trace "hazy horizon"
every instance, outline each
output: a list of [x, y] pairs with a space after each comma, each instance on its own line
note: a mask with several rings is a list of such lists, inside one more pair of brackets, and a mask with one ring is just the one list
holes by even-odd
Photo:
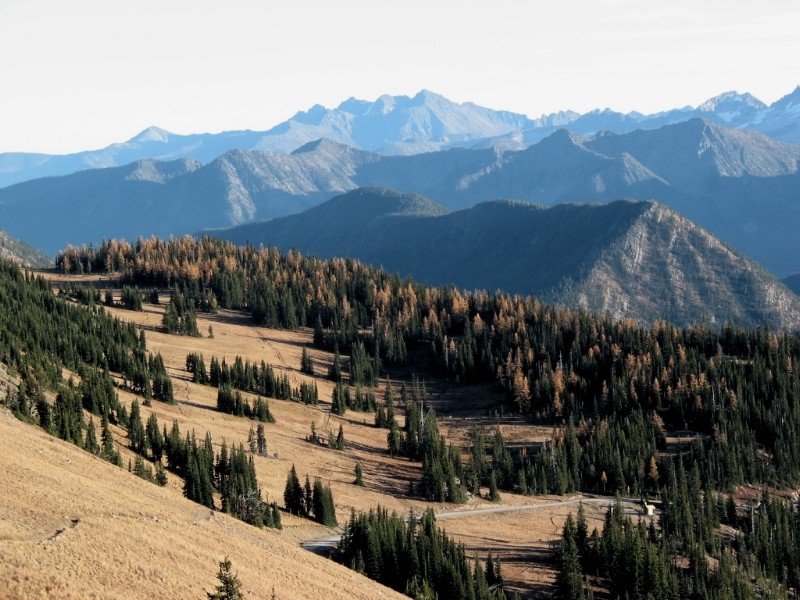
[[800, 81], [795, 57], [800, 54], [800, 5], [781, 0], [768, 9], [743, 1], [643, 6], [634, 0], [577, 1], [540, 7], [513, 0], [503, 0], [488, 7], [446, 1], [388, 6], [357, 0], [327, 3], [311, 1], [274, 5], [245, 1], [220, 4], [180, 0], [167, 4], [146, 0], [130, 6], [85, 0], [70, 3], [0, 0], [0, 53], [11, 58], [3, 72], [4, 93], [0, 101], [0, 152], [66, 153], [99, 148], [129, 139], [151, 125], [180, 134], [242, 129], [265, 130], [318, 103], [331, 109], [350, 97], [372, 101], [383, 94], [411, 96], [426, 88], [453, 100], [524, 114], [532, 118], [564, 109], [583, 113], [596, 108], [649, 113], [700, 103], [726, 91], [749, 92], [768, 105], [793, 90]]

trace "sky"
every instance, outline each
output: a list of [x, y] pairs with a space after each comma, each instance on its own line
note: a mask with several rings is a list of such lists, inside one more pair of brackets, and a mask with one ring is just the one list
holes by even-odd
[[384, 94], [412, 96], [426, 88], [457, 102], [468, 102], [536, 117], [561, 110], [589, 111], [598, 108], [649, 113], [699, 103], [726, 91], [749, 92], [769, 105], [800, 85], [800, 3], [795, 0], [672, 0], [663, 3], [650, 0], [457, 0], [282, 0], [225, 0], [136, 0], [0, 0], [0, 151], [63, 153], [99, 148], [131, 138], [150, 125], [183, 134], [240, 129], [265, 130], [318, 103], [331, 109], [350, 97], [372, 101]]

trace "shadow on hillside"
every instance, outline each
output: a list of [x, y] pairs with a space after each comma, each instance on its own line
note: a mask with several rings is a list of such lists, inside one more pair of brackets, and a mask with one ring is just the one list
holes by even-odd
[[409, 482], [413, 480], [415, 487], [419, 478], [419, 471], [410, 460], [407, 465], [390, 462], [375, 463], [371, 462], [363, 462], [362, 466], [366, 489], [398, 497], [409, 497]]

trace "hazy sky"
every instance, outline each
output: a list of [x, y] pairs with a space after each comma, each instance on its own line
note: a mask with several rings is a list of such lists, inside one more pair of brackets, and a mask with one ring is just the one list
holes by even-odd
[[726, 90], [748, 91], [769, 104], [800, 85], [800, 3], [795, 0], [669, 0], [563, 0], [423, 1], [387, 2], [379, 0], [232, 0], [209, 2], [202, 0], [0, 0], [0, 150], [58, 153], [97, 148], [128, 139], [151, 124], [178, 133], [247, 129], [264, 130], [317, 103], [331, 108], [351, 96], [372, 101], [383, 93], [413, 95], [424, 87], [454, 100], [523, 113], [531, 117], [568, 108], [582, 113], [595, 108], [649, 112], [699, 103]]

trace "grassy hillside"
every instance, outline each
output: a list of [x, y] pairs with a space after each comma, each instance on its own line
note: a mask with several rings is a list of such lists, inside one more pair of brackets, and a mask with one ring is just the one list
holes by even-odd
[[[507, 589], [530, 594], [552, 588], [554, 574], [549, 543], [558, 537], [566, 510], [577, 510], [578, 491], [660, 498], [662, 532], [653, 529], [647, 537], [660, 543], [659, 560], [684, 598], [699, 582], [708, 591], [718, 585], [704, 555], [717, 559], [733, 537], [718, 534], [722, 522], [735, 528], [745, 523], [728, 491], [747, 483], [794, 489], [800, 479], [796, 414], [800, 343], [795, 335], [725, 327], [716, 332], [707, 326], [680, 329], [663, 322], [644, 329], [635, 323], [547, 306], [533, 299], [428, 288], [375, 271], [352, 260], [327, 262], [190, 238], [168, 242], [145, 240], [135, 249], [108, 242], [91, 257], [71, 251], [60, 258], [66, 271], [78, 272], [77, 265], [114, 265], [146, 287], [166, 279], [196, 287], [208, 280], [208, 294], [198, 295], [198, 306], [211, 301], [212, 289], [232, 305], [247, 297], [252, 315], [229, 309], [199, 314], [197, 327], [206, 337], [177, 337], [160, 331], [168, 293], [137, 312], [108, 307], [108, 313], [137, 327], [123, 326], [98, 316], [80, 331], [121, 332], [132, 359], [146, 351], [162, 359], [174, 387], [174, 404], [155, 401], [141, 409], [143, 420], [153, 416], [166, 427], [174, 420], [184, 434], [207, 438], [210, 450], [244, 444], [255, 421], [219, 410], [216, 388], [193, 382], [186, 365], [188, 352], [232, 363], [237, 356], [253, 362], [265, 360], [294, 387], [315, 377], [322, 400], [318, 406], [270, 399], [275, 422], [265, 424], [268, 452], [251, 458], [264, 500], [280, 502], [287, 474], [294, 464], [300, 476], [318, 477], [331, 488], [341, 525], [351, 510], [363, 511], [381, 504], [402, 514], [435, 506], [443, 522], [466, 544], [465, 555], [492, 550], [502, 559]], [[64, 369], [41, 369], [35, 338], [62, 339], [47, 353], [65, 352], [71, 366], [85, 375], [79, 356], [90, 357], [76, 336], [53, 336], [53, 323], [42, 316], [59, 312], [76, 324], [90, 318], [84, 307], [67, 311], [45, 284], [7, 269], [15, 277], [3, 286], [3, 302], [32, 319], [30, 327], [9, 328], [2, 349], [9, 365], [23, 375], [26, 393], [36, 395], [37, 376], [58, 376]], [[395, 398], [404, 398], [399, 383], [417, 374], [425, 384], [413, 383], [412, 400], [397, 403], [409, 413], [406, 443], [392, 457], [387, 454], [388, 430], [373, 426], [374, 414], [350, 409], [340, 417], [332, 413], [333, 383], [324, 380], [338, 348], [342, 369], [353, 378], [365, 371], [364, 340], [386, 361], [376, 391], [380, 395], [385, 375], [391, 379]], [[93, 495], [92, 481], [71, 488], [53, 480], [58, 470], [42, 464], [50, 483], [34, 486], [33, 493], [44, 495], [47, 515], [62, 515], [67, 524], [47, 534], [54, 523], [39, 526], [39, 511], [8, 504], [8, 522], [39, 530], [58, 541], [81, 529], [83, 516], [72, 516], [74, 498], [84, 498], [113, 516], [136, 514], [167, 520], [169, 513], [149, 514], [123, 493], [125, 507], [105, 505]], [[746, 582], [758, 564], [775, 585], [786, 585], [780, 573], [796, 573], [795, 542], [784, 536], [779, 565], [740, 547], [733, 566], [721, 560], [720, 573], [738, 572]], [[42, 581], [71, 582], [73, 570], [84, 575], [88, 565], [105, 564], [105, 540], [97, 543], [63, 576], [50, 565], [29, 577], [17, 557], [10, 577], [23, 582], [20, 595], [41, 596]], [[318, 541], [336, 531], [286, 514], [281, 533], [250, 528], [253, 536], [274, 536], [291, 542]], [[448, 470], [447, 489], [463, 489], [462, 505], [423, 501], [444, 480], [437, 472]], [[343, 452], [306, 440], [313, 426], [323, 438], [341, 428], [347, 441]], [[53, 286], [109, 285], [108, 274], [64, 279], [51, 276]], [[181, 500], [182, 481], [171, 472], [166, 490], [136, 479], [136, 485]], [[114, 432], [124, 465], [131, 460], [132, 426]], [[609, 497], [584, 501], [592, 507], [589, 530], [600, 522]], [[104, 567], [96, 576], [126, 582], [117, 569], [135, 564], [132, 559]], [[36, 419], [32, 406], [9, 395], [6, 401], [24, 418]], [[133, 407], [129, 382], [116, 378], [120, 404]], [[595, 589], [619, 589], [632, 583], [604, 576]], [[17, 306], [26, 286], [34, 289], [27, 304], [38, 303], [41, 309], [24, 311]], [[501, 487], [504, 506], [486, 502], [487, 488]], [[106, 350], [91, 353], [92, 365], [124, 355]], [[305, 567], [292, 564], [285, 578], [305, 582]], [[140, 552], [141, 542], [132, 550], [113, 535], [120, 556]], [[364, 570], [380, 571], [367, 544]], [[603, 552], [597, 542], [583, 538], [584, 551]], [[354, 485], [356, 465], [362, 464], [365, 486]], [[192, 526], [203, 515], [223, 516], [196, 506]], [[640, 554], [630, 555], [639, 575], [645, 572]], [[287, 328], [280, 331], [253, 324], [267, 321]], [[288, 597], [307, 597], [288, 582]], [[45, 412], [40, 397], [34, 406], [42, 423]], [[61, 433], [62, 412], [52, 427]], [[16, 459], [23, 469], [36, 460]], [[173, 287], [175, 304], [184, 295]], [[452, 479], [456, 459], [463, 466]], [[85, 289], [73, 297], [92, 297]], [[313, 369], [301, 357], [309, 353]], [[6, 540], [15, 542], [13, 526]]]
[[[258, 529], [184, 499], [181, 479], [170, 473], [167, 488], [160, 488], [25, 424], [3, 411], [0, 427], [1, 467], [9, 481], [21, 481], [20, 491], [0, 508], [0, 547], [8, 559], [0, 571], [3, 580], [13, 581], [12, 598], [81, 598], [92, 592], [98, 597], [201, 597], [216, 584], [217, 563], [228, 554], [247, 594], [268, 598], [274, 584], [277, 598], [360, 598], [395, 597], [391, 591], [298, 547], [303, 542], [335, 535], [340, 531], [283, 513], [283, 530]], [[269, 404], [277, 423], [266, 425], [268, 457], [256, 457], [255, 466], [263, 497], [282, 504], [286, 477], [293, 463], [301, 478], [318, 476], [331, 486], [341, 527], [352, 510], [365, 511], [380, 505], [406, 516], [411, 509], [420, 515], [428, 505], [458, 519], [441, 521], [443, 526], [482, 558], [491, 548], [501, 559], [508, 588], [526, 593], [550, 588], [555, 577], [546, 549], [575, 503], [551, 505], [552, 497], [531, 498], [504, 493], [500, 506], [524, 510], [497, 514], [478, 511], [499, 506], [475, 497], [459, 508], [408, 497], [408, 481], [420, 479], [420, 464], [386, 454], [386, 430], [373, 427], [373, 414], [349, 411], [343, 418], [329, 413], [333, 383], [324, 378], [333, 358], [330, 353], [312, 348], [312, 330], [289, 331], [255, 327], [247, 314], [227, 310], [200, 316], [197, 323], [204, 337], [172, 336], [159, 331], [167, 296], [160, 306], [145, 304], [142, 313], [112, 308], [109, 313], [144, 329], [149, 352], [161, 354], [175, 385], [176, 405], [159, 402], [141, 408], [143, 420], [155, 413], [160, 424], [178, 423], [182, 432], [211, 433], [215, 449], [245, 443], [253, 421], [216, 411], [216, 388], [194, 383], [185, 368], [186, 354], [194, 352], [232, 362], [236, 356], [269, 363], [295, 385], [313, 379], [299, 370], [302, 348], [307, 348], [313, 360], [322, 404], [318, 407], [271, 399]], [[433, 379], [428, 382], [432, 404], [441, 415], [459, 415], [442, 421], [442, 429], [449, 439], [465, 442], [469, 428], [494, 405], [497, 397], [487, 386], [452, 388]], [[548, 428], [531, 428], [514, 419], [501, 426], [508, 440], [539, 443], [551, 433]], [[349, 448], [343, 453], [305, 441], [313, 422], [322, 437], [343, 426]], [[114, 427], [114, 435], [125, 465], [134, 457], [125, 431]], [[53, 278], [53, 286], [102, 284], [99, 276]], [[353, 486], [355, 464], [363, 465], [364, 487]], [[603, 504], [591, 508], [592, 523], [601, 525]], [[120, 387], [120, 401], [127, 406], [137, 397]], [[393, 373], [395, 392], [399, 395], [399, 373]]]
[[0, 571], [4, 598], [201, 598], [216, 586], [217, 563], [228, 555], [248, 597], [269, 598], [274, 586], [276, 598], [387, 598], [402, 597], [341, 566], [300, 549], [287, 534], [255, 528], [186, 500], [175, 487], [159, 488], [16, 419], [5, 409], [0, 410], [0, 465], [6, 486], [13, 486], [14, 494], [5, 494], [0, 510], [0, 546], [3, 556]]

